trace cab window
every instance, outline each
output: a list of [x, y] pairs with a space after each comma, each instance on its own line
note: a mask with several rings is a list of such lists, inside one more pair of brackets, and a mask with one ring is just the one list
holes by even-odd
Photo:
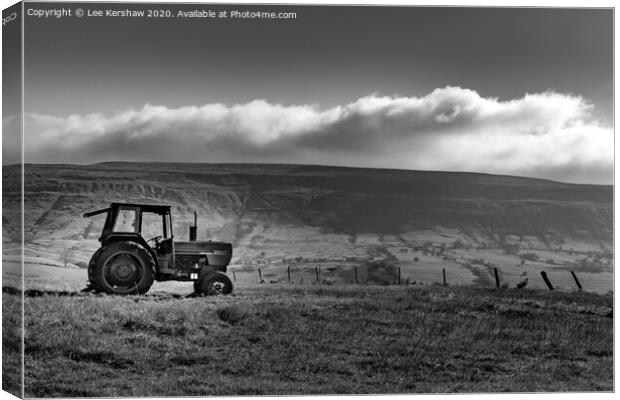
[[138, 214], [137, 209], [133, 208], [129, 208], [121, 207], [118, 212], [116, 220], [113, 228], [114, 232], [135, 233], [139, 233], [139, 225]]
[[163, 237], [162, 222], [162, 216], [158, 214], [150, 212], [142, 212], [142, 226], [141, 233], [145, 240], [159, 236]]

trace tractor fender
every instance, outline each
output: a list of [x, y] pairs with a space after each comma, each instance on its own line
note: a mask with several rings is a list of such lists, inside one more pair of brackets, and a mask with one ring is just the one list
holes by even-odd
[[102, 246], [95, 251], [95, 252], [91, 257], [91, 258], [88, 265], [88, 271], [87, 269], [89, 279], [92, 283], [92, 277], [94, 276], [96, 264], [97, 259], [102, 250]]

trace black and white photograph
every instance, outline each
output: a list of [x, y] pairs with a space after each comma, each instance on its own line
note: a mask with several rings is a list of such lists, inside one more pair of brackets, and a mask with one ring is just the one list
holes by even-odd
[[608, 6], [290, 3], [2, 1], [2, 390], [20, 398], [157, 397], [472, 394], [614, 393], [614, 4]]

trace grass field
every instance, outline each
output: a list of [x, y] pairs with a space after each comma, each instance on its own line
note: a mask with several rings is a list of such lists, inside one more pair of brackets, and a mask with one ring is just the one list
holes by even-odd
[[[588, 293], [485, 289], [471, 287], [253, 284], [239, 284], [231, 296], [202, 298], [155, 290], [150, 295], [125, 297], [25, 290], [25, 395], [32, 397], [261, 395], [363, 393], [452, 393], [456, 392], [613, 391], [613, 320], [611, 316], [612, 296]], [[3, 329], [4, 361], [18, 356], [19, 325], [10, 315], [19, 311], [20, 296], [8, 290], [3, 293]], [[20, 378], [5, 367], [5, 383], [18, 382]]]

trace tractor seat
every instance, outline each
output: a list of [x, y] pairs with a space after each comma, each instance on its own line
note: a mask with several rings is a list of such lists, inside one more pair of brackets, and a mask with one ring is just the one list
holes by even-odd
[[156, 246], [158, 253], [167, 254], [173, 253], [172, 252], [172, 242], [173, 238], [167, 238], [158, 242]]

